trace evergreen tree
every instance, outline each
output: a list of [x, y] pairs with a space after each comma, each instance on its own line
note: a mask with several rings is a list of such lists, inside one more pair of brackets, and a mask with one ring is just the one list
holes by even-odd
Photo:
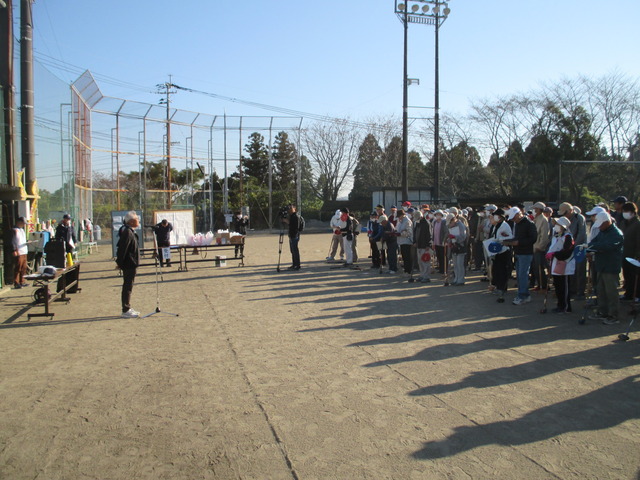
[[269, 155], [268, 147], [264, 144], [264, 136], [255, 131], [249, 136], [249, 141], [245, 146], [245, 151], [248, 155], [248, 157], [243, 156], [243, 168], [245, 176], [254, 178], [262, 183], [266, 183], [268, 177]]

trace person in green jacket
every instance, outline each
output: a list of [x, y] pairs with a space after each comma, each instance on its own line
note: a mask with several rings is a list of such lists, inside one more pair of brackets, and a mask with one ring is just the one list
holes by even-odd
[[603, 324], [609, 325], [619, 323], [618, 317], [619, 313], [619, 299], [617, 287], [622, 265], [623, 239], [623, 234], [613, 222], [607, 212], [601, 212], [596, 215], [596, 224], [600, 223], [598, 235], [589, 242], [588, 247], [591, 256], [595, 253], [594, 266], [598, 276], [597, 291], [598, 309], [595, 314], [589, 317], [592, 320], [601, 320]]

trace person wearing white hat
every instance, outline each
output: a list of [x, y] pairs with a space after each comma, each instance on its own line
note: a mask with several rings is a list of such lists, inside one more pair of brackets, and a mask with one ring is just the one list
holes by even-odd
[[543, 212], [546, 206], [543, 202], [537, 202], [532, 206], [534, 213], [534, 222], [537, 234], [537, 239], [533, 246], [533, 259], [532, 266], [535, 285], [533, 290], [545, 290], [547, 287], [547, 277], [548, 265], [545, 258], [546, 253], [550, 244], [549, 231], [549, 224], [548, 219], [544, 216]]
[[514, 251], [518, 291], [517, 295], [512, 302], [515, 306], [532, 301], [529, 291], [529, 274], [531, 265], [533, 258], [533, 246], [537, 238], [537, 233], [535, 224], [517, 207], [512, 207], [507, 213], [507, 219], [513, 221], [513, 226], [514, 234], [513, 239], [503, 242], [504, 245], [512, 246]]
[[596, 221], [599, 225], [600, 232], [588, 245], [589, 250], [595, 253], [594, 262], [596, 271], [598, 275], [597, 291], [598, 309], [596, 313], [588, 318], [594, 320], [600, 320], [607, 325], [619, 323], [618, 317], [619, 313], [619, 300], [617, 286], [622, 266], [623, 240], [623, 234], [613, 222], [608, 213], [602, 212], [596, 215]]
[[[512, 253], [510, 247], [504, 246], [502, 250], [493, 257], [492, 267], [491, 282], [498, 296], [497, 303], [504, 303], [504, 297], [508, 287], [508, 283], [511, 273], [511, 259]], [[505, 212], [501, 209], [496, 209], [493, 214], [493, 218], [494, 224], [490, 238], [492, 238], [497, 242], [502, 243], [511, 239], [513, 235], [511, 227], [505, 220]]]
[[[575, 244], [580, 245], [587, 243], [586, 224], [584, 216], [580, 213], [576, 213], [573, 206], [565, 201], [560, 206], [558, 211], [559, 215], [567, 218], [571, 223], [569, 229], [573, 237]], [[586, 283], [586, 262], [582, 262], [576, 266], [576, 272], [570, 279], [570, 288], [572, 296], [577, 299], [584, 298]]]
[[325, 260], [330, 262], [333, 261], [338, 250], [338, 246], [341, 248], [339, 253], [341, 262], [344, 258], [344, 247], [342, 237], [340, 230], [340, 226], [341, 216], [342, 213], [339, 208], [335, 213], [330, 222], [330, 226], [333, 232], [330, 245], [329, 253]]
[[571, 304], [571, 295], [569, 287], [569, 276], [575, 272], [575, 261], [573, 257], [574, 243], [573, 238], [569, 230], [571, 223], [566, 217], [561, 217], [555, 220], [555, 224], [553, 228], [553, 238], [548, 252], [545, 257], [551, 263], [551, 269], [557, 301], [557, 308], [553, 311], [560, 314], [572, 311]]

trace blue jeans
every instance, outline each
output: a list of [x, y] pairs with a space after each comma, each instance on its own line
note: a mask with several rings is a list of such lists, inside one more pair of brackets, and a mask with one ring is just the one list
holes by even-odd
[[291, 255], [292, 255], [292, 266], [295, 267], [300, 267], [300, 255], [298, 246], [299, 240], [299, 236], [298, 236], [294, 238], [289, 237], [289, 239]]
[[533, 254], [523, 255], [518, 254], [516, 257], [516, 271], [518, 288], [518, 292], [517, 296], [522, 299], [526, 298], [530, 296], [529, 289], [529, 273], [533, 258]]

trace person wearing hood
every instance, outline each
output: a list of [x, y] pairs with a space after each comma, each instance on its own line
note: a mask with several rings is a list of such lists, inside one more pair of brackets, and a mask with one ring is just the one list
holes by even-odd
[[[508, 281], [511, 275], [512, 266], [511, 263], [512, 253], [509, 247], [503, 245], [503, 249], [494, 256], [492, 264], [492, 276], [491, 281], [498, 296], [497, 303], [505, 303], [504, 297], [507, 291], [508, 285]], [[513, 238], [512, 230], [506, 219], [505, 210], [498, 208], [493, 212], [493, 220], [494, 224], [490, 238], [501, 244]]]
[[569, 278], [575, 271], [575, 259], [573, 258], [574, 244], [573, 238], [569, 230], [570, 226], [570, 221], [565, 217], [561, 217], [556, 219], [553, 229], [553, 238], [548, 252], [545, 257], [550, 264], [557, 301], [557, 308], [553, 311], [560, 314], [572, 311], [571, 304], [571, 295], [569, 287]]
[[615, 224], [607, 212], [601, 212], [596, 215], [596, 223], [599, 223], [599, 234], [587, 245], [590, 257], [595, 251], [594, 264], [598, 275], [597, 288], [598, 309], [589, 319], [594, 320], [601, 320], [603, 324], [609, 325], [619, 323], [619, 298], [617, 290], [617, 286], [622, 266], [623, 234]]
[[344, 247], [342, 241], [342, 236], [340, 232], [340, 227], [339, 225], [341, 213], [339, 208], [335, 213], [330, 222], [330, 226], [333, 232], [330, 245], [329, 254], [326, 258], [327, 261], [333, 261], [338, 250], [338, 245], [340, 248], [340, 260], [342, 261], [344, 258]]
[[404, 210], [399, 210], [397, 213], [397, 221], [396, 230], [398, 238], [397, 242], [400, 248], [403, 264], [404, 272], [408, 274], [412, 273], [412, 264], [411, 247], [413, 243], [413, 227], [411, 219], [405, 214]]

